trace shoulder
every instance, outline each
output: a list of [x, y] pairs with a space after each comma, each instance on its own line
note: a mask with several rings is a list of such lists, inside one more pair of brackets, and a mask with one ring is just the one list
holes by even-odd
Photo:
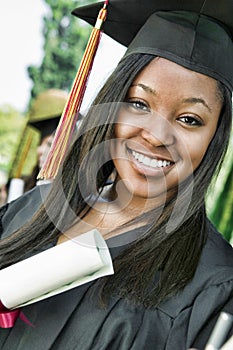
[[161, 305], [161, 309], [168, 313], [173, 317], [175, 317], [186, 308], [194, 306], [196, 302], [200, 304], [207, 303], [208, 299], [213, 301], [220, 307], [226, 303], [229, 298], [233, 298], [233, 248], [214, 227], [208, 220], [207, 222], [207, 240], [205, 245], [197, 268], [194, 277], [186, 286], [186, 287], [173, 297], [169, 299]]
[[200, 261], [202, 267], [211, 267], [217, 269], [217, 270], [229, 267], [229, 268], [233, 269], [233, 248], [215, 228], [210, 221], [207, 221], [206, 227], [207, 229], [207, 241], [203, 250], [202, 256]]
[[2, 214], [0, 218], [1, 220], [1, 227], [2, 231], [1, 234], [1, 238], [4, 238], [18, 229], [31, 219], [34, 214], [38, 209], [41, 205], [47, 196], [51, 187], [51, 184], [47, 184], [43, 185], [37, 186], [17, 199], [11, 202], [1, 209], [0, 214]]
[[193, 282], [196, 286], [199, 284], [202, 290], [209, 287], [214, 285], [223, 283], [227, 281], [233, 281], [233, 248], [216, 229], [208, 219], [206, 223], [207, 235], [207, 240], [205, 245], [194, 277]]

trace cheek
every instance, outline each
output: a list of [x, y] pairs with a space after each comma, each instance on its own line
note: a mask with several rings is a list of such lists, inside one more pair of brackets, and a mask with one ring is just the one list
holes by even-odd
[[192, 168], [194, 172], [200, 164], [205, 154], [205, 152], [202, 148], [199, 152], [198, 148], [195, 153], [194, 151], [191, 155], [191, 158]]
[[206, 135], [206, 137], [201, 137], [195, 140], [196, 141], [190, 144], [190, 141], [188, 144], [188, 154], [190, 155], [190, 159], [192, 166], [194, 172], [201, 163], [206, 153], [212, 139], [213, 135]]
[[140, 128], [135, 128], [137, 127], [121, 122], [123, 123], [120, 123], [116, 124], [114, 132], [114, 137], [120, 139], [127, 139], [137, 135], [139, 132]]

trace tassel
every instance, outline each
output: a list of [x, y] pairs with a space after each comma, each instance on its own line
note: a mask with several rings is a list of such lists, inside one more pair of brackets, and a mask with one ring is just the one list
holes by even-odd
[[107, 10], [108, 0], [106, 0], [102, 9], [100, 11], [95, 26], [92, 31], [85, 51], [82, 60], [75, 78], [66, 104], [58, 126], [51, 147], [44, 164], [38, 175], [38, 179], [51, 179], [55, 178], [59, 168], [64, 158], [77, 122], [79, 112], [86, 88], [87, 80], [90, 73], [101, 35], [101, 27], [107, 16]]
[[14, 178], [21, 178], [22, 172], [22, 170], [25, 164], [26, 159], [29, 153], [33, 139], [33, 132], [28, 127], [26, 122], [24, 129], [20, 138], [19, 144], [15, 155], [12, 163], [10, 171], [8, 177], [9, 179]]
[[15, 172], [15, 178], [21, 178], [21, 176], [24, 164], [29, 153], [33, 139], [33, 137], [31, 133], [29, 131], [29, 135], [26, 140], [21, 154], [20, 161], [17, 168]]

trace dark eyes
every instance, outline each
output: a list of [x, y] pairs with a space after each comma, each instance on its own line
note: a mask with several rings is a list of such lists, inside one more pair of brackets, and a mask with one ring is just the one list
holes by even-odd
[[[150, 107], [145, 101], [141, 100], [136, 100], [134, 99], [130, 100], [130, 99], [126, 101], [127, 108], [132, 109], [133, 109], [133, 111], [140, 114], [141, 113], [148, 113], [153, 112]], [[200, 118], [194, 115], [180, 115], [176, 120], [180, 123], [187, 127], [195, 127], [202, 126], [203, 124]]]
[[178, 122], [179, 120], [182, 124], [183, 123], [188, 126], [193, 126], [193, 127], [197, 126], [201, 126], [202, 124], [202, 123], [197, 117], [189, 116], [182, 116], [178, 118]]
[[142, 112], [150, 112], [151, 110], [149, 106], [143, 101], [139, 100], [129, 100], [127, 101], [126, 101], [129, 108], [133, 108], [135, 111]]

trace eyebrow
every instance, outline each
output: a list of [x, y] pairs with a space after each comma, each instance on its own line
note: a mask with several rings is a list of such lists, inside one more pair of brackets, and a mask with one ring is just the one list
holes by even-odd
[[154, 94], [152, 95], [157, 95], [157, 92], [155, 90], [148, 86], [142, 83], [137, 84], [131, 85], [131, 87], [141, 87], [144, 91]]
[[182, 102], [183, 103], [199, 104], [201, 104], [206, 107], [209, 111], [210, 112], [212, 112], [212, 110], [209, 105], [208, 105], [204, 99], [200, 98], [192, 97], [188, 97], [190, 98], [183, 99]]
[[[204, 99], [195, 97], [188, 97], [190, 98], [186, 98], [181, 101], [183, 103], [200, 104], [201, 104], [205, 107], [212, 113], [212, 109], [210, 107], [206, 102]], [[138, 83], [140, 84], [131, 85], [131, 87], [140, 87], [145, 91], [150, 93], [154, 95], [158, 95], [157, 94], [156, 90], [155, 90], [148, 86], [142, 83]]]

